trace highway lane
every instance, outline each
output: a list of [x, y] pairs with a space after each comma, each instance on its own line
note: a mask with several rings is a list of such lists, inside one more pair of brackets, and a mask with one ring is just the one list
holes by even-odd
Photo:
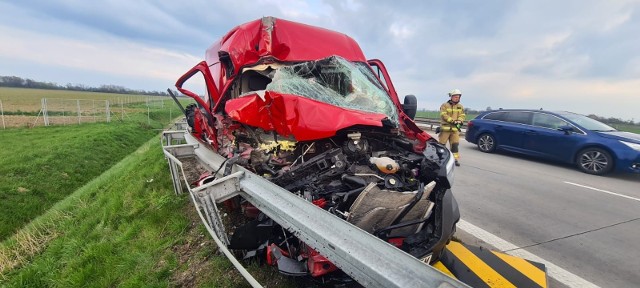
[[596, 285], [603, 287], [640, 287], [640, 207], [640, 175], [615, 175], [603, 177], [584, 174], [572, 166], [538, 160], [514, 154], [501, 153], [487, 154], [479, 151], [474, 145], [462, 140], [460, 153], [462, 166], [456, 167], [453, 191], [460, 206], [462, 219], [526, 250]]

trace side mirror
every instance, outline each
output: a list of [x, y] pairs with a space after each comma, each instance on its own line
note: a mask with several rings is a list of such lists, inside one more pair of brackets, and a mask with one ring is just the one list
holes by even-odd
[[563, 132], [567, 135], [568, 135], [575, 130], [574, 129], [572, 126], [562, 126], [557, 129], [558, 130]]
[[417, 111], [417, 100], [416, 96], [412, 95], [405, 95], [404, 100], [403, 109], [404, 113], [412, 119], [414, 119]]

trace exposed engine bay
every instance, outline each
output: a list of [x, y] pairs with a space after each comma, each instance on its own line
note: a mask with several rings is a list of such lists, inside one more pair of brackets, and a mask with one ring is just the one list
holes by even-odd
[[[451, 153], [435, 141], [429, 141], [426, 150], [420, 154], [413, 152], [413, 143], [405, 139], [394, 128], [360, 127], [338, 131], [334, 137], [310, 141], [295, 141], [294, 137], [285, 138], [277, 134], [239, 123], [220, 115], [215, 115], [217, 135], [218, 153], [226, 158], [228, 164], [238, 164], [342, 219], [388, 242], [426, 262], [437, 259], [439, 252], [449, 239], [455, 222], [447, 223], [443, 234], [442, 200], [446, 193], [451, 198], [449, 179], [445, 175]], [[334, 265], [244, 200], [240, 199], [236, 205], [241, 207], [246, 221], [235, 230], [230, 238], [229, 248], [239, 251], [244, 259], [256, 259], [277, 266], [283, 274], [299, 276], [309, 275], [317, 277], [339, 269]], [[457, 217], [448, 217], [453, 221], [457, 221]]]

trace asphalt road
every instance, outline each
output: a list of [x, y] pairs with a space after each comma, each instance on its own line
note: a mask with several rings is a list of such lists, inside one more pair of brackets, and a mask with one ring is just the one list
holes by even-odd
[[[456, 167], [453, 191], [459, 204], [463, 220], [483, 229], [578, 276], [600, 287], [640, 287], [640, 175], [625, 175], [593, 176], [580, 172], [572, 166], [506, 153], [487, 154], [479, 151], [475, 145], [462, 140], [460, 144], [461, 167]], [[571, 281], [563, 281], [569, 286], [579, 286]], [[551, 284], [559, 282], [552, 280]]]

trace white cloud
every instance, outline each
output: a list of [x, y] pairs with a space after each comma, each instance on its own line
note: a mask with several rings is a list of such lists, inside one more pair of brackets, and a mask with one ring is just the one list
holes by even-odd
[[[280, 12], [284, 18], [292, 20], [297, 20], [305, 22], [311, 19], [319, 19], [322, 14], [328, 13], [330, 8], [322, 3], [311, 1], [308, 2], [304, 1], [271, 0], [270, 0], [261, 0], [257, 2], [266, 6], [272, 6], [276, 9], [271, 9]], [[262, 15], [265, 16], [273, 16], [271, 15]]]
[[389, 28], [389, 32], [398, 40], [403, 40], [411, 37], [415, 35], [415, 32], [413, 28], [407, 23], [401, 23], [395, 22], [397, 23], [392, 23], [392, 24]]
[[545, 35], [543, 35], [542, 40], [539, 42], [541, 43], [540, 48], [542, 48], [546, 50], [550, 50], [555, 48], [560, 45], [566, 42], [572, 34], [570, 31], [563, 31], [561, 32], [555, 32], [551, 34]]
[[80, 40], [27, 31], [8, 27], [0, 26], [0, 52], [0, 57], [19, 59], [40, 64], [75, 68], [87, 71], [100, 72], [120, 76], [124, 75], [145, 78], [155, 78], [175, 81], [180, 74], [185, 72], [193, 65], [200, 61], [200, 57], [168, 50], [156, 47], [152, 47], [116, 38], [105, 38], [101, 41], [88, 42]]
[[620, 26], [625, 23], [631, 19], [631, 11], [626, 11], [626, 13], [624, 13], [605, 22], [602, 26], [602, 32], [607, 32], [612, 30]]

